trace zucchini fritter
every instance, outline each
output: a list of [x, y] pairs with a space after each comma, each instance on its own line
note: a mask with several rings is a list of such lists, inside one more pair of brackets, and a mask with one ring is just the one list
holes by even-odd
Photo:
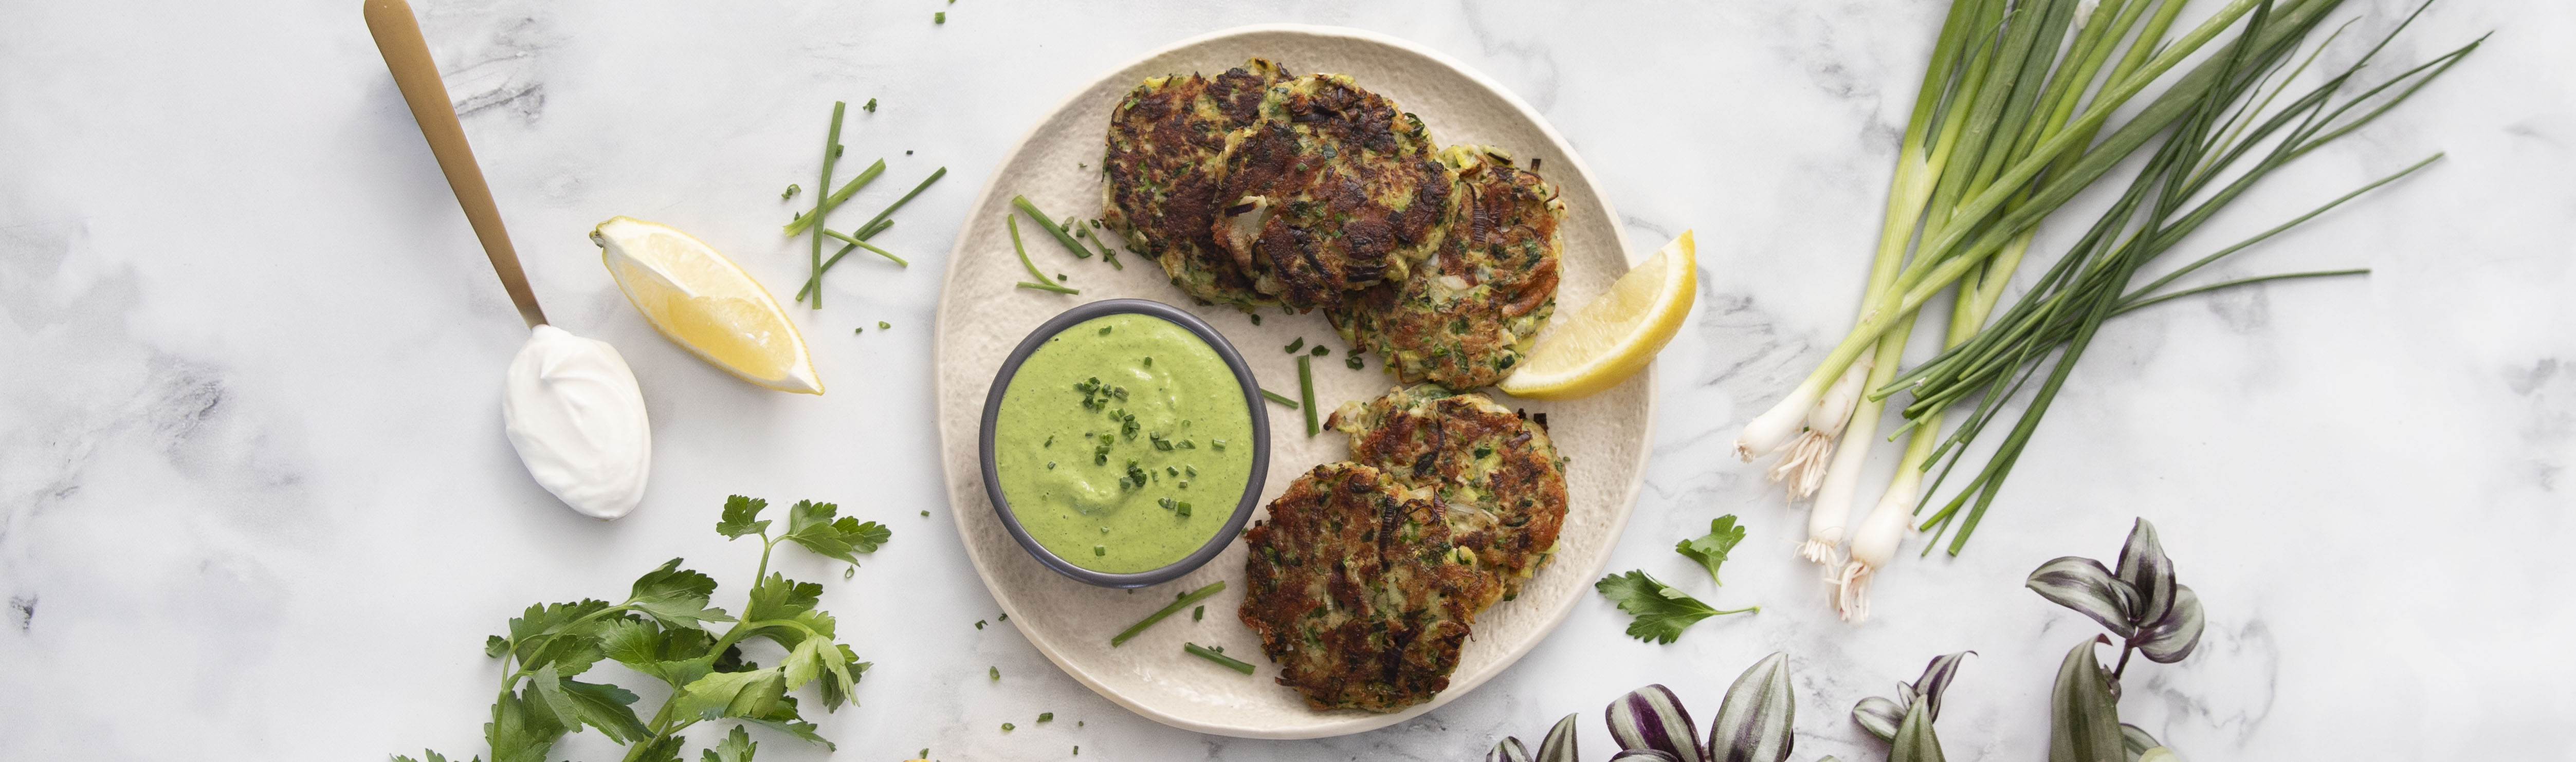
[[1373, 402], [1344, 404], [1328, 421], [1331, 427], [1351, 434], [1352, 460], [1378, 468], [1407, 489], [1428, 490], [1449, 524], [1454, 543], [1473, 552], [1481, 567], [1500, 578], [1495, 594], [1506, 600], [1516, 597], [1528, 579], [1552, 557], [1568, 505], [1562, 465], [1543, 425], [1531, 422], [1480, 394], [1456, 394], [1434, 383], [1395, 390]]
[[1398, 109], [1392, 101], [1357, 87], [1347, 75], [1316, 73], [1271, 86], [1255, 123], [1229, 134], [1220, 164], [1215, 202], [1221, 209], [1212, 232], [1261, 291], [1302, 312], [1341, 303], [1347, 292], [1388, 280], [1400, 280], [1437, 245], [1454, 199], [1454, 171], [1436, 160], [1430, 135], [1419, 119]]
[[1481, 146], [1453, 146], [1441, 151], [1441, 161], [1458, 172], [1459, 199], [1438, 250], [1406, 278], [1389, 280], [1355, 295], [1326, 313], [1352, 350], [1376, 351], [1401, 382], [1436, 381], [1455, 388], [1470, 389], [1498, 383], [1524, 359], [1534, 337], [1554, 311], [1561, 243], [1558, 227], [1566, 212], [1556, 189], [1533, 172], [1517, 168], [1501, 149]]
[[1298, 690], [1312, 708], [1392, 712], [1425, 701], [1447, 686], [1475, 612], [1471, 601], [1487, 597], [1480, 588], [1486, 581], [1449, 541], [1448, 527], [1435, 504], [1409, 493], [1373, 467], [1344, 462], [1319, 466], [1297, 480], [1269, 506], [1269, 517], [1247, 532], [1247, 591], [1238, 616], [1261, 637], [1265, 655], [1282, 666], [1277, 682]]
[[1228, 134], [1255, 121], [1260, 103], [1272, 85], [1290, 77], [1281, 67], [1265, 59], [1254, 58], [1211, 79], [1197, 74], [1149, 78], [1121, 101], [1112, 114], [1102, 166], [1106, 178], [1104, 219], [1160, 264], [1173, 283], [1195, 299], [1249, 310], [1277, 301], [1255, 289], [1252, 280], [1211, 233], [1219, 203], [1213, 175]]

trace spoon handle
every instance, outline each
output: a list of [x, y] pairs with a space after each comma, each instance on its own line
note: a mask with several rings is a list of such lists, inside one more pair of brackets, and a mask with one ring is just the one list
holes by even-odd
[[464, 212], [516, 308], [530, 328], [547, 322], [534, 296], [439, 75], [407, 0], [365, 0], [364, 13], [369, 29], [397, 85]]

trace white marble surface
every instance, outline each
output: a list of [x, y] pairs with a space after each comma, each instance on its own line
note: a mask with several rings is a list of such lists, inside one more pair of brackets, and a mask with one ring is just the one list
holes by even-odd
[[[374, 52], [354, 3], [5, 3], [0, 11], [0, 464], [0, 759], [360, 759], [427, 746], [474, 753], [495, 674], [479, 642], [527, 602], [611, 595], [658, 561], [683, 555], [739, 593], [752, 558], [707, 530], [724, 494], [826, 499], [895, 527], [894, 542], [823, 600], [872, 669], [852, 709], [819, 720], [846, 759], [891, 760], [928, 746], [939, 759], [1166, 759], [1470, 759], [1506, 732], [1532, 739], [1560, 714], [1581, 712], [1588, 759], [1608, 755], [1599, 708], [1628, 688], [1663, 681], [1708, 716], [1728, 679], [1766, 652], [1788, 650], [1799, 690], [1799, 759], [1881, 757], [1845, 713], [1938, 653], [1974, 648], [1941, 727], [1956, 758], [2041, 759], [2048, 674], [2090, 624], [2020, 589], [2022, 574], [2052, 555], [2109, 556], [2133, 515], [2152, 518], [2212, 623], [2198, 656], [2132, 676], [2122, 712], [2194, 758], [2576, 758], [2564, 731], [2576, 713], [2566, 468], [2576, 464], [2576, 106], [2576, 11], [2542, 0], [2437, 6], [2393, 52], [2416, 59], [2496, 29], [2489, 46], [2403, 110], [2262, 188], [2185, 250], [2205, 251], [2436, 150], [2450, 159], [2362, 204], [2234, 259], [2227, 275], [2364, 264], [2371, 278], [2261, 287], [2138, 314], [2105, 331], [1975, 544], [1958, 560], [1904, 561], [1878, 589], [1876, 619], [1858, 628], [1834, 621], [1809, 568], [1789, 552], [1803, 522], [1724, 446], [1848, 325], [1898, 130], [1939, 12], [1933, 3], [1479, 4], [617, 3], [423, 2], [424, 25], [535, 284], [557, 324], [617, 344], [642, 378], [659, 445], [650, 495], [634, 517], [601, 524], [561, 508], [520, 471], [498, 425], [499, 377], [522, 333]], [[1242, 23], [1287, 19], [1402, 34], [1470, 63], [1523, 95], [1579, 148], [1640, 243], [1696, 228], [1704, 267], [1698, 314], [1654, 369], [1662, 408], [1647, 486], [1612, 566], [1688, 578], [1670, 543], [1723, 512], [1752, 526], [1715, 602], [1764, 604], [1761, 614], [1704, 622], [1670, 647], [1625, 640], [1616, 610], [1596, 599], [1504, 676], [1419, 721], [1357, 736], [1302, 742], [1239, 741], [1174, 731], [1122, 711], [1059, 674], [1007, 626], [973, 629], [994, 607], [963, 559], [935, 474], [926, 336], [945, 253], [971, 191], [1035, 116], [1096, 73], [1176, 38]], [[810, 177], [829, 101], [875, 98], [880, 112], [853, 115], [845, 143], [892, 168], [864, 206], [939, 165], [952, 170], [883, 240], [915, 264], [845, 263], [806, 329], [832, 394], [818, 399], [764, 392], [720, 374], [656, 337], [617, 295], [583, 232], [613, 213], [664, 220], [717, 242], [773, 286], [794, 283], [802, 251], [777, 237], [780, 187]], [[823, 750], [763, 734], [762, 759], [821, 759]], [[2402, 2], [2353, 0], [2363, 33], [2385, 27]], [[559, 746], [558, 757], [608, 757], [596, 732]], [[827, 580], [835, 569], [799, 556], [787, 572]]]

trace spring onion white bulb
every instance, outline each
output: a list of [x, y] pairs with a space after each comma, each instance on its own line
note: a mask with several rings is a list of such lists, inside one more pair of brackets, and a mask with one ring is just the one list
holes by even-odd
[[1923, 474], [1920, 469], [1901, 467], [1887, 491], [1864, 520], [1852, 540], [1849, 559], [1834, 579], [1836, 608], [1844, 622], [1866, 621], [1868, 586], [1876, 571], [1888, 563], [1910, 528], [1910, 517], [1918, 497]]
[[1805, 431], [1797, 436], [1778, 463], [1769, 472], [1769, 480], [1774, 483], [1786, 482], [1791, 501], [1809, 498], [1816, 494], [1825, 476], [1828, 461], [1861, 396], [1873, 365], [1873, 358], [1865, 357], [1845, 372], [1808, 414]]
[[1755, 458], [1779, 450], [1801, 431], [1808, 414], [1821, 397], [1823, 389], [1820, 385], [1803, 384], [1768, 411], [1749, 422], [1734, 444], [1734, 451], [1741, 460], [1748, 462]]

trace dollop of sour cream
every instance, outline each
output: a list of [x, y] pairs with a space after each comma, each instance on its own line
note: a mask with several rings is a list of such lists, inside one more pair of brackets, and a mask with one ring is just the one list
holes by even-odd
[[651, 444], [646, 410], [635, 377], [618, 352], [607, 343], [580, 337], [549, 325], [537, 325], [512, 362], [504, 386], [503, 411], [507, 435], [531, 475], [541, 485], [578, 513], [601, 519], [617, 519], [632, 511], [641, 499], [649, 472]]

